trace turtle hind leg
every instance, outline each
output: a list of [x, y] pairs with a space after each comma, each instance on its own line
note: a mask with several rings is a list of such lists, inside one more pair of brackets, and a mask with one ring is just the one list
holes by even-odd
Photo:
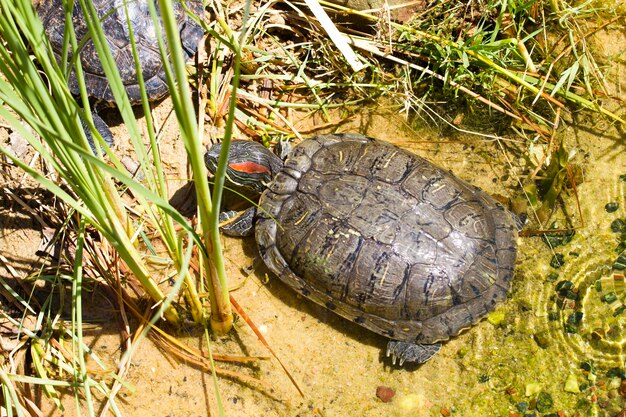
[[423, 363], [427, 361], [438, 352], [441, 346], [441, 343], [429, 344], [416, 344], [411, 342], [407, 342], [391, 340], [388, 343], [386, 355], [391, 356], [394, 366], [398, 360], [400, 366], [402, 366], [404, 362], [413, 362], [419, 364]]

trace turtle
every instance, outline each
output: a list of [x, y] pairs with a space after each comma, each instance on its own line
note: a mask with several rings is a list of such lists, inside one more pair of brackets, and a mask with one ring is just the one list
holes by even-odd
[[[101, 19], [102, 27], [131, 104], [141, 103], [141, 95], [132, 48], [126, 14], [128, 12], [148, 99], [152, 102], [160, 100], [168, 95], [168, 88], [162, 59], [158, 48], [155, 27], [148, 8], [149, 0], [136, 0], [129, 2], [125, 0], [90, 0]], [[80, 51], [81, 64], [83, 69], [87, 93], [95, 102], [113, 106], [114, 97], [93, 43], [88, 37], [88, 28], [79, 1], [74, 1], [72, 21], [78, 42], [86, 40]], [[37, 0], [35, 4], [35, 8], [42, 22], [46, 35], [49, 39], [57, 60], [61, 60], [64, 43], [65, 19], [64, 7], [62, 0]], [[203, 27], [186, 13], [180, 1], [174, 1], [173, 5], [185, 57], [189, 59], [195, 55], [200, 40], [204, 34]], [[112, 142], [112, 137], [106, 126], [99, 116], [94, 113], [98, 130]], [[203, 15], [202, 1], [187, 1], [186, 4], [198, 17]], [[78, 81], [73, 69], [69, 78], [69, 89], [77, 97], [79, 93]]]
[[[393, 362], [422, 364], [431, 358], [445, 341], [467, 329], [489, 313], [506, 297], [511, 285], [517, 253], [518, 223], [514, 215], [487, 193], [423, 158], [387, 142], [358, 134], [325, 134], [304, 140], [292, 149], [284, 162], [260, 144], [250, 141], [232, 141], [226, 172], [226, 186], [251, 197], [256, 194], [260, 201], [222, 229], [226, 234], [245, 236], [254, 233], [260, 256], [271, 272], [296, 292], [341, 316], [389, 339], [386, 352]], [[205, 153], [205, 163], [210, 173], [214, 173], [222, 145], [216, 143]]]

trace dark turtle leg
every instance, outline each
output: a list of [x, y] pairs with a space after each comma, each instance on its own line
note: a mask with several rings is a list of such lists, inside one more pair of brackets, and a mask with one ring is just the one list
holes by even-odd
[[[113, 136], [108, 126], [104, 121], [96, 112], [92, 112], [92, 116], [95, 128], [99, 133], [103, 139], [106, 144], [110, 147], [112, 147], [114, 143]], [[81, 118], [81, 123], [84, 130], [93, 153], [97, 155], [94, 139], [88, 127]]]
[[237, 237], [244, 237], [252, 235], [254, 228], [254, 219], [256, 215], [256, 207], [252, 206], [243, 212], [232, 211], [234, 210], [220, 212], [220, 223], [228, 222], [220, 228], [226, 235]]
[[402, 366], [404, 362], [414, 362], [420, 364], [427, 361], [438, 352], [441, 346], [441, 343], [429, 344], [417, 344], [409, 342], [397, 341], [389, 340], [386, 354], [392, 358], [392, 362], [395, 366], [397, 360], [399, 360], [399, 365]]

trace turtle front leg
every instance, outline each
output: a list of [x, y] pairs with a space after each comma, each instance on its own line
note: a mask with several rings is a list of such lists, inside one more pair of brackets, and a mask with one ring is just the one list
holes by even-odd
[[238, 212], [233, 210], [221, 212], [219, 220], [221, 225], [220, 229], [227, 235], [235, 237], [244, 237], [252, 235], [254, 228], [254, 219], [256, 215], [256, 207], [252, 206], [243, 212]]
[[427, 361], [438, 352], [441, 347], [441, 343], [429, 344], [417, 344], [408, 342], [389, 340], [386, 353], [387, 357], [391, 356], [394, 366], [399, 359], [399, 365], [402, 366], [404, 362], [413, 362], [420, 364]]

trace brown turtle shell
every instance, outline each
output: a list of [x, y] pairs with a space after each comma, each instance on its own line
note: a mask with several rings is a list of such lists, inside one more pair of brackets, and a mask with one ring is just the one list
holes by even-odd
[[[100, 18], [103, 30], [131, 103], [139, 103], [141, 99], [135, 64], [133, 57], [128, 24], [130, 19], [148, 98], [152, 101], [159, 100], [169, 94], [156, 35], [156, 29], [149, 12], [147, 0], [136, 0], [127, 2], [129, 20], [127, 20], [124, 0], [91, 0]], [[92, 41], [88, 37], [88, 29], [80, 4], [77, 0], [74, 5], [72, 20], [78, 42], [87, 39], [80, 52], [81, 62], [85, 75], [86, 85], [89, 96], [105, 102], [113, 102], [114, 98], [95, 48]], [[65, 15], [61, 0], [41, 0], [34, 3], [56, 55], [60, 59], [64, 41], [64, 33]], [[195, 54], [199, 42], [204, 32], [200, 25], [186, 14], [181, 3], [175, 0], [174, 10], [185, 55], [188, 59]], [[202, 1], [186, 1], [187, 6], [201, 18], [203, 14]], [[73, 94], [78, 94], [79, 90], [76, 78], [73, 72], [68, 81]]]
[[512, 215], [489, 195], [422, 158], [388, 143], [359, 135], [319, 135], [294, 147], [283, 168], [261, 197], [255, 236], [262, 256], [269, 268], [289, 286], [306, 297], [375, 332], [395, 340], [431, 344], [455, 336], [494, 309], [496, 304], [505, 299], [510, 286], [516, 259], [517, 230]]

